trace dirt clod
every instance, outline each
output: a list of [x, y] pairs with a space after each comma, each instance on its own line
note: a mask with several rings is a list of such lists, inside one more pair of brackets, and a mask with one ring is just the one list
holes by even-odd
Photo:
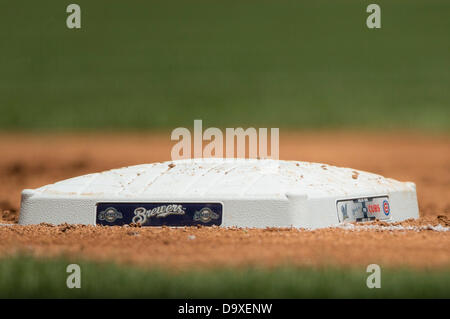
[[445, 226], [450, 226], [450, 219], [446, 216], [442, 215], [438, 215], [440, 216], [437, 216], [437, 221], [438, 219], [439, 223]]

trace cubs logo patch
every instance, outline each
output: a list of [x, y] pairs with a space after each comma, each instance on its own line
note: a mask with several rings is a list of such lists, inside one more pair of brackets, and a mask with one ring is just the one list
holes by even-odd
[[387, 196], [378, 196], [376, 197], [367, 197], [350, 199], [338, 200], [336, 204], [337, 208], [338, 218], [340, 222], [363, 222], [375, 220], [388, 220], [390, 217], [390, 211], [389, 204]]
[[388, 216], [390, 213], [390, 206], [388, 201], [386, 200], [384, 200], [383, 203], [383, 210], [385, 215]]
[[222, 219], [223, 205], [220, 203], [181, 203], [177, 202], [155, 203], [139, 203], [109, 202], [107, 203], [97, 203], [97, 210], [96, 223], [100, 225], [105, 225], [110, 226], [115, 225], [138, 224], [142, 226], [195, 226], [199, 224], [206, 226], [221, 225]]

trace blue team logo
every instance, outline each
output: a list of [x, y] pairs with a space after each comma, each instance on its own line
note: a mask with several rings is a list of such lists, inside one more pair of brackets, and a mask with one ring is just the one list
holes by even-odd
[[113, 207], [110, 207], [105, 210], [98, 213], [98, 220], [105, 221], [109, 223], [113, 223], [114, 222], [118, 219], [122, 219], [123, 217], [122, 213]]
[[390, 213], [390, 206], [387, 200], [384, 200], [383, 203], [383, 211], [386, 216], [388, 216]]
[[198, 211], [196, 211], [193, 218], [194, 221], [199, 221], [203, 223], [207, 223], [211, 221], [219, 218], [219, 214], [216, 213], [211, 210], [210, 208], [206, 207]]
[[206, 226], [221, 225], [222, 221], [223, 205], [220, 203], [206, 203], [154, 202], [147, 203], [143, 202], [107, 202], [105, 203], [97, 203], [97, 209], [96, 224], [108, 226], [116, 225], [121, 226], [133, 223], [143, 226], [196, 226], [199, 224]]

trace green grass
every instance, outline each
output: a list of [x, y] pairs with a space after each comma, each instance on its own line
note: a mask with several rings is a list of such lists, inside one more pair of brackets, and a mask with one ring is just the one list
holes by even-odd
[[89, 129], [98, 130], [161, 129], [193, 126], [193, 119], [203, 119], [205, 126], [234, 127], [238, 126], [283, 127], [298, 129], [344, 127], [382, 129], [394, 127], [446, 131], [450, 130], [450, 39], [448, 35], [450, 2], [446, 0], [377, 0], [382, 9], [382, 30], [370, 30], [365, 26], [366, 6], [372, 1], [350, 0], [328, 0], [308, 1], [286, 0], [210, 0], [127, 1], [117, 0], [77, 1], [82, 10], [82, 30], [68, 30], [65, 25], [65, 8], [71, 1], [48, 0], [30, 1], [4, 0], [0, 7], [0, 130], [70, 130]]
[[25, 257], [15, 257], [7, 259], [3, 258], [0, 262], [0, 298], [45, 298], [49, 297], [64, 298], [198, 298], [450, 298], [450, 270], [423, 271], [382, 269], [380, 289], [367, 289], [366, 284], [367, 274], [364, 269], [322, 268], [324, 269], [284, 267], [269, 270], [256, 268], [195, 270], [186, 269], [178, 273], [157, 269], [144, 269], [133, 267], [118, 266], [113, 264], [85, 262], [77, 262], [81, 267], [81, 289], [67, 289], [66, 284], [66, 266], [74, 262], [61, 259], [48, 260]]

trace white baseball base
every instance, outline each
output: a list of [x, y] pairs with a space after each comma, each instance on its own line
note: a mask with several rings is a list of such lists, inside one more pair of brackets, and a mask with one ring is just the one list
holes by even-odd
[[353, 222], [373, 220], [400, 221], [419, 216], [415, 184], [410, 182], [401, 182], [370, 173], [316, 163], [270, 160], [242, 159], [211, 159], [186, 160], [133, 166], [71, 178], [33, 190], [23, 190], [19, 223], [23, 225], [46, 223], [121, 225], [137, 221], [145, 226], [179, 226], [196, 224], [245, 227], [288, 227], [315, 228], [335, 226], [343, 222]]

